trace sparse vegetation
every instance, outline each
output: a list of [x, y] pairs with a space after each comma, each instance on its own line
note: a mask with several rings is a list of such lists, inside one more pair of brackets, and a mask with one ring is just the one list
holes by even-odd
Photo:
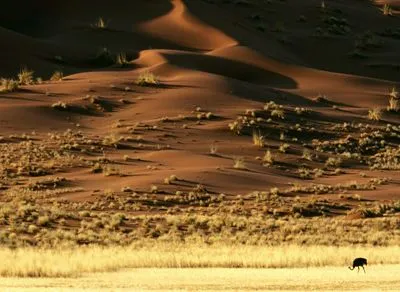
[[245, 169], [246, 167], [245, 161], [243, 157], [235, 157], [234, 160], [234, 166], [232, 166], [236, 169]]
[[52, 75], [50, 79], [50, 81], [62, 81], [62, 80], [64, 76], [63, 72], [58, 70], [59, 71], [55, 71]]
[[32, 71], [26, 68], [22, 68], [24, 69], [21, 69], [18, 75], [18, 80], [20, 85], [30, 85], [34, 83], [34, 76], [33, 78], [34, 71]]
[[380, 121], [382, 116], [382, 112], [380, 108], [373, 108], [368, 111], [368, 119], [375, 121]]
[[1, 82], [0, 92], [13, 92], [19, 89], [19, 83], [16, 81], [12, 79], [7, 79], [3, 78], [2, 77]]
[[263, 164], [266, 166], [270, 166], [274, 163], [274, 159], [272, 154], [270, 150], [267, 150], [264, 155], [263, 160]]
[[108, 26], [107, 22], [101, 17], [99, 17], [97, 21], [93, 24], [92, 25], [93, 28], [100, 29], [106, 29]]
[[136, 84], [142, 86], [155, 86], [159, 84], [159, 80], [158, 79], [153, 73], [149, 72], [146, 71], [146, 72], [140, 74], [136, 81]]
[[59, 101], [57, 102], [53, 104], [52, 103], [52, 108], [59, 110], [68, 110], [68, 108], [69, 108], [67, 103]]
[[253, 144], [256, 146], [260, 147], [264, 147], [265, 141], [265, 140], [264, 136], [259, 132], [261, 131], [253, 131]]
[[128, 61], [126, 53], [122, 53], [122, 52], [118, 54], [116, 58], [116, 62], [117, 66], [124, 67], [128, 65], [129, 65], [129, 61]]
[[392, 16], [393, 14], [393, 12], [391, 6], [387, 3], [385, 3], [382, 10], [383, 11], [383, 15], [388, 16]]

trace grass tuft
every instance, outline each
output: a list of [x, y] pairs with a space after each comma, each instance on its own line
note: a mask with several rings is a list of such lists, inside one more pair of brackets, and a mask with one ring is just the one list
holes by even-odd
[[136, 81], [136, 84], [140, 86], [155, 86], [159, 84], [159, 80], [158, 79], [153, 73], [147, 71], [145, 72], [140, 74]]
[[20, 85], [30, 85], [34, 83], [34, 79], [33, 77], [34, 71], [32, 71], [26, 68], [22, 68], [24, 69], [21, 69], [19, 74], [18, 75], [18, 80]]

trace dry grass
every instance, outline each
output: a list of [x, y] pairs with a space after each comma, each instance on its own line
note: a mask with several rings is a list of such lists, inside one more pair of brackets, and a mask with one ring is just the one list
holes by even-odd
[[24, 85], [30, 85], [34, 83], [34, 79], [33, 78], [34, 71], [32, 71], [26, 68], [22, 68], [24, 69], [21, 69], [19, 74], [18, 75], [19, 84]]
[[142, 86], [154, 86], [159, 84], [159, 80], [158, 79], [153, 73], [149, 72], [146, 71], [146, 72], [140, 74], [136, 81], [136, 84]]
[[2, 78], [0, 84], [0, 92], [12, 92], [17, 90], [19, 86], [19, 82], [12, 79], [10, 79]]
[[64, 75], [62, 71], [55, 71], [50, 78], [50, 81], [61, 81], [63, 79]]
[[274, 159], [272, 154], [270, 150], [267, 150], [265, 153], [264, 157], [262, 158], [263, 162], [263, 163], [265, 166], [269, 166], [273, 164], [274, 163]]
[[234, 160], [234, 166], [232, 166], [236, 169], [246, 169], [246, 165], [245, 161], [243, 157], [235, 157]]
[[377, 108], [373, 108], [368, 111], [368, 119], [375, 121], [380, 121], [382, 116], [382, 112], [381, 109]]
[[391, 97], [390, 96], [389, 102], [389, 106], [388, 104], [387, 110], [390, 111], [396, 112], [399, 111], [399, 100], [397, 98]]
[[397, 291], [400, 284], [398, 275], [399, 265], [378, 265], [367, 267], [367, 274], [352, 272], [345, 267], [308, 268], [288, 269], [228, 269], [224, 268], [170, 269], [131, 269], [123, 271], [106, 273], [90, 274], [77, 278], [44, 278], [40, 279], [14, 278], [2, 278], [0, 287], [9, 291], [58, 291], [168, 291], [279, 291], [377, 291], [378, 286], [380, 291]]
[[123, 67], [128, 65], [129, 63], [129, 61], [128, 61], [126, 53], [121, 52], [121, 53], [118, 54], [116, 58], [116, 62], [117, 66]]
[[108, 26], [107, 22], [101, 17], [99, 17], [97, 21], [93, 24], [92, 25], [93, 28], [102, 29], [106, 29]]
[[391, 16], [393, 15], [393, 11], [390, 5], [386, 3], [386, 5], [385, 3], [383, 7], [382, 11], [383, 9], [383, 14], [386, 16]]
[[175, 242], [153, 242], [149, 241], [145, 243], [138, 243], [132, 246], [106, 247], [92, 246], [71, 248], [59, 246], [53, 249], [38, 249], [30, 248], [0, 249], [0, 257], [2, 264], [0, 268], [0, 275], [4, 277], [74, 277], [87, 273], [116, 271], [127, 268], [268, 268], [292, 268], [338, 266], [344, 268], [350, 264], [353, 258], [360, 256], [367, 258], [370, 265], [385, 264], [400, 264], [400, 256], [397, 252], [399, 246], [379, 247], [350, 246], [346, 247], [288, 245], [272, 247], [264, 246], [224, 245], [209, 245], [193, 243], [184, 244]]
[[261, 133], [260, 131], [253, 131], [253, 144], [256, 146], [260, 147], [264, 147], [265, 143], [265, 138]]

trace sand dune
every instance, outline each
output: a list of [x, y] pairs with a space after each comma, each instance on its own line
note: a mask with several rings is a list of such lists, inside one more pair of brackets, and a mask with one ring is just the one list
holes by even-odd
[[[385, 136], [387, 124], [399, 125], [398, 113], [387, 111], [389, 92], [400, 85], [399, 1], [387, 1], [395, 10], [391, 17], [382, 14], [383, 1], [327, 1], [327, 7], [321, 8], [321, 1], [268, 1], [199, 1], [167, 0], [113, 1], [112, 5], [97, 1], [73, 1], [64, 2], [44, 1], [34, 5], [28, 1], [15, 14], [17, 4], [7, 1], [6, 8], [0, 12], [0, 77], [15, 77], [23, 66], [35, 70], [35, 76], [45, 79], [11, 92], [0, 92], [0, 111], [1, 135], [16, 144], [26, 140], [25, 134], [32, 135], [30, 142], [63, 148], [60, 156], [70, 154], [81, 159], [59, 167], [49, 167], [49, 176], [60, 175], [82, 190], [57, 197], [69, 201], [95, 201], [101, 197], [99, 190], [110, 189], [118, 193], [127, 185], [139, 193], [147, 193], [152, 185], [159, 187], [161, 196], [203, 187], [211, 194], [226, 193], [229, 198], [278, 187], [282, 192], [294, 184], [322, 183], [331, 185], [391, 177], [392, 183], [367, 190], [348, 187], [323, 198], [336, 204], [344, 194], [365, 196], [365, 204], [397, 199], [398, 170], [371, 170], [364, 157], [356, 158], [357, 151], [364, 151], [368, 159], [375, 159], [369, 151], [378, 145], [381, 155], [387, 145], [399, 145], [396, 136]], [[365, 149], [339, 149], [349, 135], [358, 140], [366, 136], [376, 139]], [[135, 82], [140, 75], [151, 72], [158, 78], [158, 83], [141, 87]], [[240, 117], [247, 120], [239, 136], [228, 127]], [[368, 120], [368, 111], [378, 107], [384, 111], [380, 121]], [[348, 156], [341, 165], [326, 165], [328, 160], [344, 153]], [[337, 141], [338, 148], [317, 152], [315, 139], [321, 139], [321, 148]], [[56, 69], [64, 72], [63, 81], [47, 81]], [[270, 100], [278, 104], [274, 115], [263, 107]], [[256, 146], [252, 139], [253, 132], [262, 135], [264, 145]], [[272, 166], [267, 165], [265, 155], [267, 150], [272, 151], [275, 160]], [[284, 198], [308, 197], [309, 193], [284, 193]], [[124, 64], [115, 64], [118, 53], [126, 53], [127, 59]], [[102, 164], [111, 173], [96, 173], [96, 163]], [[36, 178], [25, 176], [14, 185], [23, 185]], [[302, 154], [310, 149], [319, 155], [309, 159]], [[164, 180], [174, 174], [180, 179], [170, 184]], [[350, 209], [357, 206], [354, 200], [343, 203]], [[4, 179], [4, 189], [11, 189], [14, 184]], [[104, 27], [95, 27], [100, 16], [105, 22]], [[61, 145], [56, 144], [68, 136], [70, 140]], [[328, 215], [346, 212], [329, 210]], [[306, 169], [311, 177], [301, 177]], [[77, 134], [72, 139], [68, 134], [72, 132]]]

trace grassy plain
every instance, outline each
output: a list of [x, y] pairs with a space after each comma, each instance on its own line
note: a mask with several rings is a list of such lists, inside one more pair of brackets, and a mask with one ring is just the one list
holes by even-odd
[[132, 269], [116, 272], [88, 274], [81, 278], [42, 278], [38, 279], [28, 278], [0, 278], [0, 290], [5, 291], [294, 291], [398, 291], [400, 287], [400, 279], [398, 275], [400, 265], [371, 265], [365, 274], [361, 272], [350, 271], [345, 267], [326, 267], [269, 269], [256, 269], [250, 268], [238, 269], [216, 268], [185, 268], [181, 269], [163, 268], [148, 268]]

